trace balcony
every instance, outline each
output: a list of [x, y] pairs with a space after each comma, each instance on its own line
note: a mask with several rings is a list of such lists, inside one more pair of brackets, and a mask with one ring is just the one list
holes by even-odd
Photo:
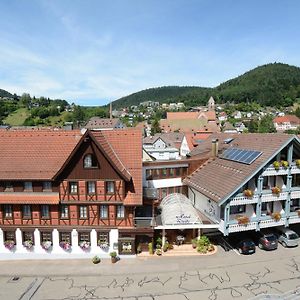
[[[228, 233], [239, 232], [251, 230], [255, 230], [259, 229], [279, 226], [283, 226], [291, 224], [300, 223], [300, 214], [297, 213], [299, 212], [291, 212], [289, 217], [288, 217], [284, 214], [282, 214], [280, 219], [279, 220], [275, 220], [272, 216], [262, 216], [259, 218], [255, 217], [251, 218], [247, 224], [239, 224], [237, 220], [230, 220], [227, 225], [228, 231]], [[223, 220], [221, 224], [224, 224]]]
[[278, 170], [275, 169], [273, 165], [274, 164], [271, 164], [266, 168], [262, 174], [262, 176], [270, 176], [283, 175], [287, 175], [288, 173], [289, 168], [291, 169], [291, 174], [300, 174], [300, 169], [296, 164], [295, 162], [292, 162], [290, 167], [287, 168], [280, 166]]
[[230, 202], [230, 206], [243, 205], [255, 203], [259, 202], [258, 201], [258, 195], [254, 195], [251, 197], [247, 197], [245, 196], [241, 193], [238, 194], [238, 195], [233, 198], [232, 199]]
[[145, 228], [154, 227], [155, 225], [155, 219], [152, 217], [135, 217], [134, 220], [135, 227], [141, 228]]
[[153, 200], [158, 198], [158, 193], [157, 188], [149, 187], [145, 187], [147, 188], [143, 188], [143, 197], [146, 199], [153, 199]]

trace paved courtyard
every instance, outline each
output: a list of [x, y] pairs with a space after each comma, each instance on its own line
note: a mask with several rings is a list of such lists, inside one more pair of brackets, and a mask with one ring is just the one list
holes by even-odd
[[174, 300], [223, 299], [251, 299], [261, 294], [272, 294], [272, 299], [280, 299], [274, 295], [282, 295], [289, 292], [289, 299], [300, 299], [300, 248], [286, 249], [280, 246], [277, 251], [268, 252], [257, 249], [257, 253], [250, 256], [242, 256], [233, 251], [225, 252], [221, 249], [215, 255], [207, 257], [163, 257], [123, 259], [112, 265], [109, 260], [104, 260], [98, 265], [93, 265], [90, 260], [40, 261], [0, 261], [1, 268], [0, 287], [0, 299], [46, 299], [50, 300], [66, 299], [71, 300], [88, 299], [143, 300]]

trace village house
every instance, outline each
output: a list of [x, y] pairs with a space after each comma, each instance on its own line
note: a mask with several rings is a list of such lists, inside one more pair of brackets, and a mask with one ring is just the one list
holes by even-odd
[[67, 257], [81, 257], [89, 253], [95, 253], [108, 256], [109, 251], [116, 250], [120, 254], [134, 254], [136, 234], [134, 220], [135, 207], [143, 205], [142, 190], [142, 136], [140, 130], [132, 129], [123, 130], [88, 131], [53, 131], [47, 130], [17, 131], [0, 131], [0, 158], [0, 254], [5, 255], [22, 255], [28, 258]]

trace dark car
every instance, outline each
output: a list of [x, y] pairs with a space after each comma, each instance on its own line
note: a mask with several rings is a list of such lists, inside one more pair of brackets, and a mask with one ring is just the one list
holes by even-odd
[[255, 243], [250, 239], [244, 239], [237, 243], [236, 247], [240, 254], [251, 254], [255, 253], [256, 248], [255, 247]]
[[260, 249], [269, 250], [274, 250], [278, 248], [278, 241], [277, 237], [274, 233], [268, 232], [258, 232], [257, 235], [258, 242], [258, 246]]

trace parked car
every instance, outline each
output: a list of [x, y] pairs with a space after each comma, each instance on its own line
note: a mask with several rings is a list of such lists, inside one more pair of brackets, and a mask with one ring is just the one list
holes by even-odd
[[239, 241], [236, 246], [236, 247], [240, 254], [251, 254], [255, 253], [256, 248], [255, 247], [255, 243], [250, 239], [245, 239], [240, 241]]
[[270, 232], [269, 232], [259, 231], [261, 232], [256, 232], [254, 236], [254, 239], [256, 243], [260, 249], [269, 250], [274, 250], [278, 248], [278, 241], [277, 237], [274, 233]]
[[298, 246], [300, 240], [298, 234], [292, 230], [288, 228], [284, 227], [278, 227], [276, 230], [278, 237], [278, 242], [282, 244], [285, 247], [294, 247]]

